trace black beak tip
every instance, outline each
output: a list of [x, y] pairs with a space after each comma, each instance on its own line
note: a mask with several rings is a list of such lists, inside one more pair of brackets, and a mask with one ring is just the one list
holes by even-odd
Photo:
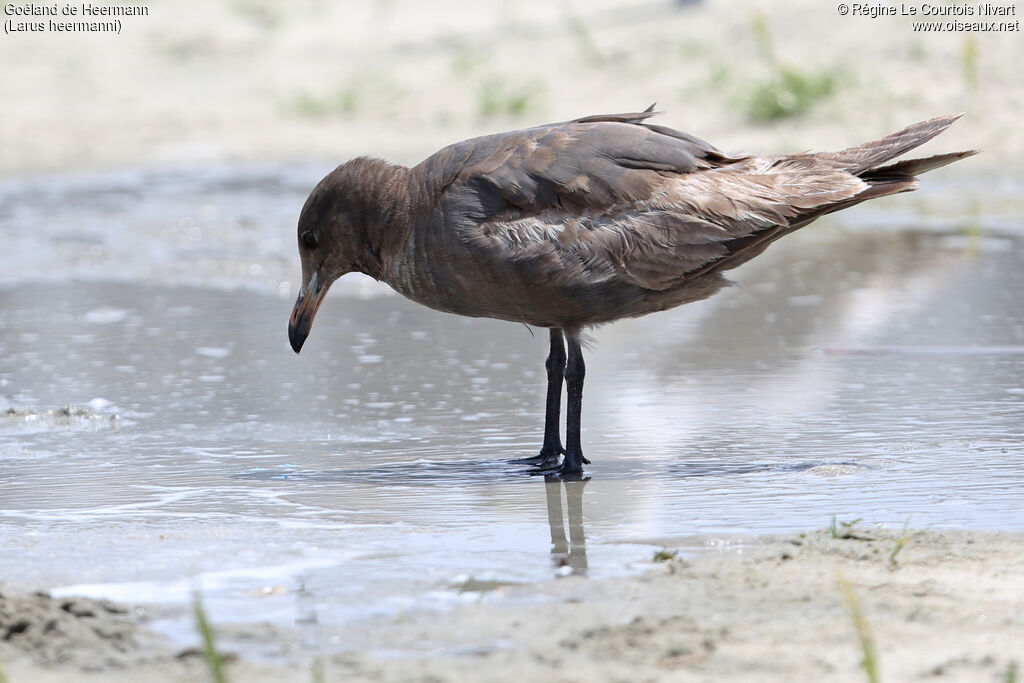
[[289, 325], [289, 340], [291, 347], [297, 355], [300, 351], [308, 335], [308, 331], [300, 329], [300, 326], [294, 325]]

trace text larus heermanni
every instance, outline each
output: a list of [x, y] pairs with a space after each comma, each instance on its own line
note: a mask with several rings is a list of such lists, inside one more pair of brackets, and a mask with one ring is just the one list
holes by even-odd
[[[653, 110], [636, 113], [596, 116], [471, 139], [446, 147], [412, 169], [371, 158], [356, 158], [336, 168], [313, 189], [298, 218], [298, 243], [302, 268], [302, 286], [289, 323], [289, 339], [298, 353], [330, 285], [343, 274], [358, 271], [380, 280], [413, 301], [444, 312], [519, 322], [551, 329], [544, 439], [539, 455], [527, 459], [546, 470], [578, 475], [586, 462], [580, 444], [580, 417], [585, 367], [579, 339], [584, 327], [663, 310], [711, 296], [728, 283], [722, 274], [763, 252], [770, 243], [826, 214], [871, 199], [915, 189], [916, 175], [977, 153], [964, 151], [882, 165], [944, 132], [960, 115], [938, 117], [869, 143], [836, 152], [770, 156], [725, 153], [689, 134], [646, 122]], [[559, 430], [562, 379], [568, 391], [566, 441], [563, 449]]]

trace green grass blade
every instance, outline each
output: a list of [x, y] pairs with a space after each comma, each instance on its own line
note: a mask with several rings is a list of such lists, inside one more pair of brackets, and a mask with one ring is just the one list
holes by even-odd
[[311, 677], [312, 683], [325, 683], [326, 680], [324, 663], [322, 657], [318, 657], [313, 660], [311, 670]]
[[199, 592], [193, 591], [193, 610], [196, 628], [201, 638], [204, 656], [214, 683], [227, 683], [228, 680], [224, 669], [225, 657], [217, 651], [216, 647], [214, 631], [207, 618]]
[[860, 605], [859, 600], [853, 588], [843, 576], [839, 575], [837, 579], [837, 584], [844, 603], [852, 618], [862, 654], [861, 665], [865, 672], [869, 683], [880, 683], [879, 666], [873, 636], [866, 617]]

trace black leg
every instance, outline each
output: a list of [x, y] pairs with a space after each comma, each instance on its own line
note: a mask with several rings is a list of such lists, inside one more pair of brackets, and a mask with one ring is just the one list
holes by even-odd
[[560, 416], [562, 387], [566, 366], [566, 356], [562, 331], [553, 327], [550, 331], [550, 352], [545, 364], [547, 375], [547, 388], [544, 439], [540, 455], [545, 457], [552, 464], [557, 462], [558, 458], [564, 451], [560, 436]]
[[550, 331], [550, 351], [545, 364], [547, 375], [547, 387], [544, 438], [540, 453], [536, 456], [513, 461], [534, 464], [542, 468], [557, 467], [559, 456], [565, 452], [560, 437], [560, 415], [562, 386], [565, 373], [566, 357], [562, 330], [553, 327]]
[[561, 474], [577, 474], [581, 472], [583, 464], [589, 464], [589, 460], [583, 456], [580, 437], [582, 402], [582, 397], [585, 374], [585, 365], [579, 340], [577, 333], [566, 333], [568, 345], [568, 355], [565, 373], [565, 379], [567, 390], [567, 416], [565, 456], [561, 469]]

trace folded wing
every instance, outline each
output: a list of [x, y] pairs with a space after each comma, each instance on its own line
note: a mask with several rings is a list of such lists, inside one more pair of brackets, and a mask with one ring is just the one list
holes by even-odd
[[943, 117], [912, 126], [874, 142], [834, 153], [762, 157], [726, 154], [694, 136], [645, 122], [652, 110], [639, 113], [597, 116], [467, 141], [443, 150], [431, 160], [445, 181], [432, 223], [457, 238], [495, 277], [544, 278], [553, 285], [578, 286], [610, 284], [660, 291], [679, 287], [708, 273], [735, 267], [763, 251], [771, 242], [827, 213], [873, 197], [914, 189], [914, 174], [974, 153], [968, 152], [878, 166], [939, 134], [958, 117]]

